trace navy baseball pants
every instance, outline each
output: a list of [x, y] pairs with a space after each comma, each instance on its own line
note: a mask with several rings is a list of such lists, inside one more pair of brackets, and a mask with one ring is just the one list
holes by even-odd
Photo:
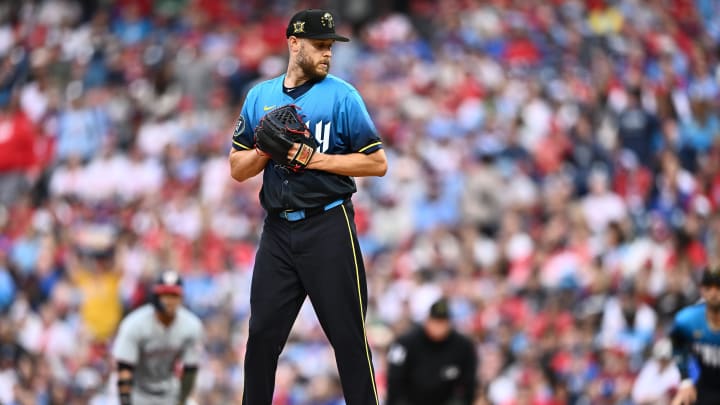
[[364, 266], [357, 239], [352, 204], [349, 200], [340, 205], [318, 214], [296, 221], [290, 221], [272, 213], [266, 217], [253, 271], [251, 287], [249, 333], [244, 367], [245, 375], [243, 405], [271, 405], [278, 359], [305, 298], [309, 298], [325, 333], [334, 351], [345, 399], [348, 405], [379, 405], [371, 354], [364, 325], [367, 306], [367, 290]]

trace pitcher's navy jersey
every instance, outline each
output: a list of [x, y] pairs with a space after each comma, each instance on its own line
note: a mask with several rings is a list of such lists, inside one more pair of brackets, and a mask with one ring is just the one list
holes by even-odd
[[699, 376], [695, 377], [698, 388], [710, 388], [717, 390], [716, 386], [720, 378], [720, 330], [711, 330], [706, 319], [706, 306], [703, 302], [683, 309], [676, 314], [674, 323], [671, 333], [671, 337], [673, 341], [673, 347], [678, 359], [679, 367], [684, 379], [691, 376], [691, 362], [693, 358], [699, 369]]
[[[268, 111], [286, 104], [296, 104], [299, 108], [299, 112], [318, 144], [318, 152], [330, 154], [344, 154], [356, 152], [369, 154], [381, 148], [382, 144], [376, 128], [371, 119], [364, 103], [357, 91], [352, 85], [332, 75], [328, 75], [322, 80], [313, 84], [309, 90], [295, 99], [283, 92], [284, 75], [258, 84], [249, 91], [236, 126], [232, 145], [237, 150], [248, 150], [254, 148], [254, 138], [253, 133], [260, 120]], [[263, 184], [260, 194], [260, 202], [268, 212], [319, 207], [338, 199], [347, 198], [356, 191], [356, 185], [351, 177], [338, 175], [322, 171], [308, 170], [296, 173], [278, 166], [271, 159], [264, 170]]]

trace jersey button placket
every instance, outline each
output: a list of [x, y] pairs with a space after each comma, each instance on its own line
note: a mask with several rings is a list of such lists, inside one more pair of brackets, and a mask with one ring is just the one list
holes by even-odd
[[282, 190], [281, 194], [282, 202], [282, 206], [283, 206], [289, 209], [293, 209], [295, 207], [290, 207], [289, 205], [290, 199], [289, 180], [285, 178], [282, 182]]

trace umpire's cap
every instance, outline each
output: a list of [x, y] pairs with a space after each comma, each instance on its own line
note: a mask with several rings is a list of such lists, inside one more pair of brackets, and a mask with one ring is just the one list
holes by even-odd
[[429, 318], [443, 320], [449, 320], [451, 316], [450, 312], [449, 303], [446, 298], [441, 298], [434, 302], [431, 306], [429, 312]]
[[348, 38], [336, 34], [335, 29], [335, 23], [332, 13], [326, 10], [316, 9], [307, 9], [297, 13], [290, 19], [286, 31], [286, 37], [294, 36], [299, 38], [318, 39], [331, 39], [343, 42], [349, 42]]
[[703, 273], [701, 281], [701, 285], [705, 287], [714, 286], [720, 287], [720, 269], [706, 269]]

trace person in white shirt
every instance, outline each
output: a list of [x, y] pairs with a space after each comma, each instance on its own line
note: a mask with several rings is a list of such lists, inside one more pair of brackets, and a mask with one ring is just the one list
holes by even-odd
[[633, 384], [632, 395], [633, 402], [638, 405], [662, 405], [669, 404], [672, 397], [672, 393], [679, 385], [681, 378], [680, 373], [672, 358], [672, 344], [668, 338], [664, 338], [659, 340], [653, 345], [652, 356], [644, 365]]

